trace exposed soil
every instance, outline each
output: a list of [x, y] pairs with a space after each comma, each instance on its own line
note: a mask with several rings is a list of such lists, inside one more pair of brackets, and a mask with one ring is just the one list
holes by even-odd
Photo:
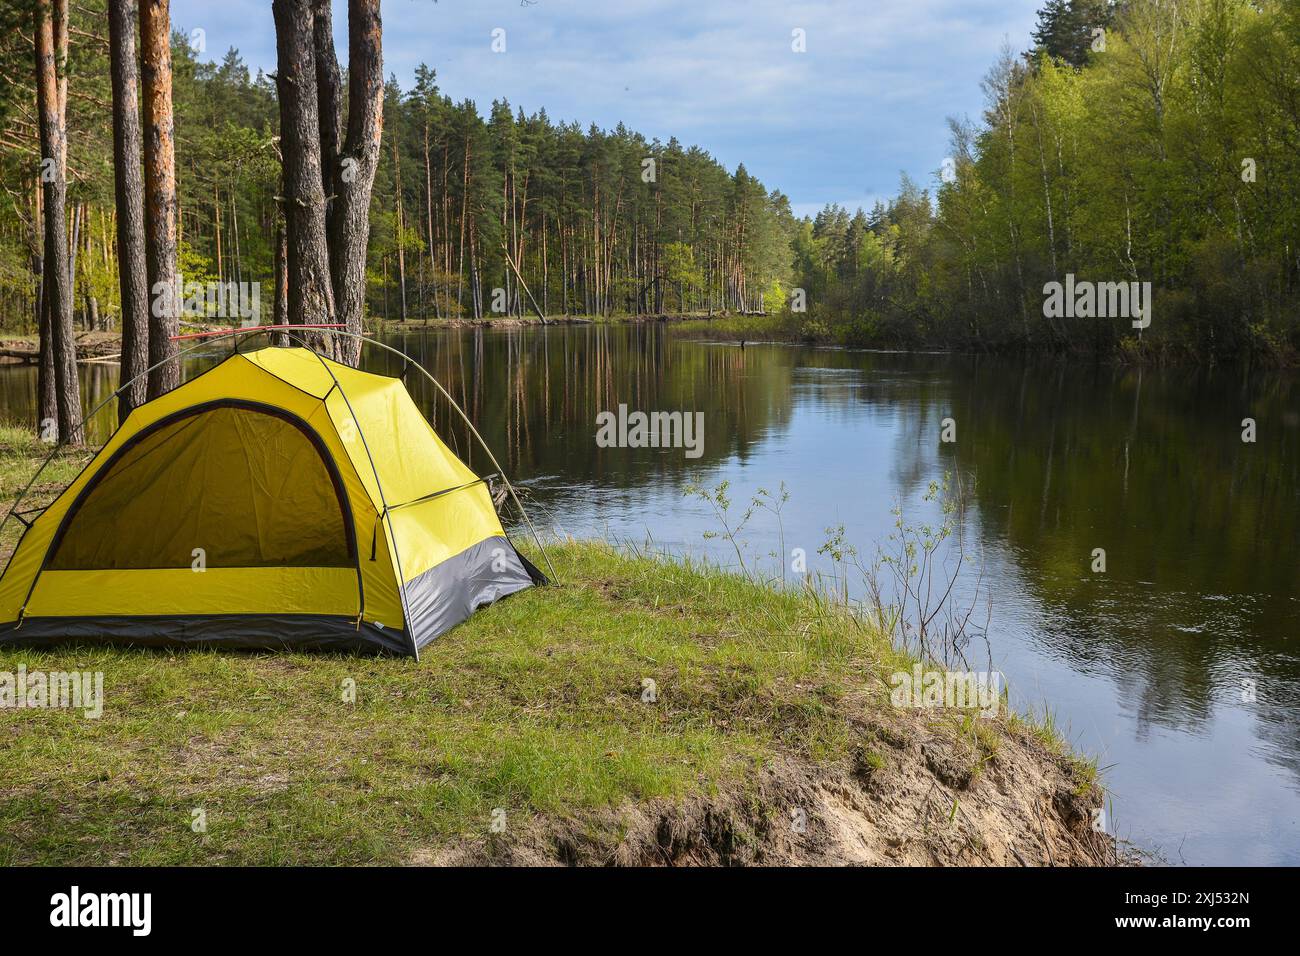
[[1102, 792], [1076, 781], [1072, 762], [1051, 752], [1029, 733], [998, 720], [996, 752], [981, 755], [946, 725], [937, 728], [933, 713], [904, 712], [888, 726], [856, 726], [860, 741], [848, 764], [822, 765], [795, 756], [754, 772], [732, 791], [678, 802], [661, 801], [561, 819], [535, 818], [522, 825], [511, 822], [504, 833], [413, 854], [409, 862], [416, 865], [876, 865], [1111, 866], [1122, 862], [1112, 838], [1093, 829], [1094, 811], [1102, 807]]

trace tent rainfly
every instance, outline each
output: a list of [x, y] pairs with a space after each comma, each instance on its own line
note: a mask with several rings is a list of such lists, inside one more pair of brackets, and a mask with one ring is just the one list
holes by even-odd
[[30, 521], [0, 580], [0, 643], [48, 643], [77, 640], [168, 646], [384, 651], [410, 655], [484, 605], [545, 579], [508, 541], [485, 484], [441, 442], [399, 379], [359, 371], [302, 348], [268, 348], [235, 354], [176, 389], [135, 409], [63, 494]]

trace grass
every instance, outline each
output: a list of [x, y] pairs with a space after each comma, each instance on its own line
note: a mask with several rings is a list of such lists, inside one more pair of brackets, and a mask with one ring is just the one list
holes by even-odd
[[[623, 801], [702, 794], [739, 783], [756, 764], [792, 750], [820, 760], [843, 756], [849, 744], [835, 704], [872, 664], [874, 648], [859, 632], [809, 617], [809, 604], [708, 569], [629, 558], [598, 544], [567, 544], [554, 549], [566, 586], [526, 592], [487, 609], [429, 646], [419, 663], [405, 659], [71, 648], [50, 651], [0, 650], [0, 671], [103, 671], [105, 714], [93, 721], [77, 711], [21, 710], [0, 714], [0, 863], [345, 863], [401, 861], [416, 847], [437, 846], [459, 836], [485, 833], [497, 807], [513, 819], [619, 805]], [[206, 814], [206, 834], [191, 831], [194, 811]], [[344, 699], [355, 681], [355, 703]]]
[[[599, 543], [565, 543], [552, 550], [565, 586], [529, 591], [486, 609], [427, 648], [421, 660], [321, 655], [172, 652], [84, 646], [41, 650], [0, 648], [0, 672], [101, 671], [104, 675], [104, 714], [98, 721], [71, 710], [0, 710], [0, 863], [400, 863], [416, 849], [485, 833], [498, 807], [512, 823], [540, 814], [571, 814], [633, 800], [686, 797], [740, 784], [756, 764], [793, 750], [820, 759], [843, 755], [848, 745], [835, 702], [860, 680], [880, 649], [860, 631], [838, 628], [817, 603], [757, 586], [713, 569], [622, 555]], [[0, 426], [0, 493], [8, 500], [24, 486], [48, 448], [19, 426]], [[58, 455], [34, 488], [49, 500], [82, 467], [84, 452]], [[19, 528], [10, 520], [4, 549], [12, 548]], [[206, 820], [206, 833], [191, 827], [198, 811]]]
[[[887, 672], [911, 666], [882, 636], [850, 622], [843, 608], [815, 595], [776, 590], [708, 566], [629, 555], [599, 543], [566, 542], [550, 549], [564, 586], [530, 590], [487, 608], [424, 649], [422, 660], [334, 655], [224, 653], [74, 646], [37, 650], [0, 646], [0, 670], [103, 672], [105, 708], [98, 720], [74, 710], [0, 709], [0, 864], [328, 864], [401, 863], [469, 838], [488, 838], [495, 813], [503, 810], [510, 828], [539, 816], [570, 817], [640, 801], [744, 792], [760, 767], [792, 755], [816, 762], [850, 759], [856, 742], [848, 716], [872, 710], [889, 720]], [[10, 499], [30, 476], [46, 447], [17, 427], [0, 427], [0, 493]], [[971, 741], [981, 763], [997, 754], [997, 734], [966, 718], [934, 716]], [[78, 471], [85, 456], [70, 452], [57, 458], [36, 488], [49, 498]], [[1061, 749], [1050, 727], [1033, 730]], [[877, 770], [885, 761], [873, 752], [865, 761]], [[11, 520], [2, 552], [17, 538]]]
[[[0, 501], [6, 514], [11, 502], [27, 485], [51, 451], [51, 446], [41, 441], [29, 428], [9, 423], [0, 423]], [[90, 457], [84, 449], [61, 449], [39, 475], [19, 506], [22, 511], [47, 505], [75, 478]], [[0, 554], [6, 561], [23, 530], [22, 523], [11, 517], [0, 532]]]

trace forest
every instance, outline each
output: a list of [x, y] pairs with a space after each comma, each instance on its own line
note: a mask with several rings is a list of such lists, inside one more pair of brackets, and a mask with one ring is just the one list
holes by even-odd
[[[534, 311], [510, 263], [516, 264], [538, 306], [550, 314], [606, 315], [671, 311], [760, 311], [781, 304], [794, 222], [787, 199], [751, 177], [742, 166], [731, 173], [700, 148], [649, 139], [621, 125], [612, 130], [552, 120], [544, 110], [529, 116], [499, 99], [482, 112], [473, 101], [454, 102], [439, 90], [434, 69], [420, 66], [408, 91], [391, 75], [384, 85], [382, 146], [372, 198], [366, 291], [368, 315], [395, 320], [521, 315]], [[191, 36], [179, 29], [171, 37], [180, 271], [186, 281], [261, 281], [264, 315], [271, 315], [280, 185], [277, 95], [273, 78], [250, 71], [235, 49], [209, 61]], [[77, 233], [76, 313], [82, 328], [111, 323], [118, 306], [113, 224], [113, 158], [105, 0], [73, 5], [68, 70], [69, 228]], [[3, 162], [0, 173], [8, 199], [0, 216], [0, 317], [8, 329], [31, 328], [35, 296], [31, 260], [38, 150], [30, 74], [31, 45], [20, 4], [6, 25], [3, 76]]]
[[[1300, 4], [1237, 0], [1052, 0], [1040, 11], [1033, 50], [1020, 55], [1005, 47], [983, 81], [987, 107], [978, 124], [951, 118], [951, 154], [936, 171], [932, 192], [905, 179], [897, 196], [867, 213], [829, 206], [812, 221], [800, 223], [794, 242], [794, 285], [807, 289], [808, 313], [789, 317], [792, 327], [811, 338], [828, 337], [851, 343], [1091, 351], [1135, 359], [1151, 357], [1202, 361], [1233, 356], [1293, 361], [1300, 343], [1300, 245]], [[1150, 327], [1136, 331], [1128, 321], [1046, 316], [1044, 285], [1068, 277], [1095, 282], [1151, 282], [1154, 300]]]
[[[983, 82], [987, 108], [979, 119], [950, 118], [951, 154], [923, 185], [904, 175], [897, 195], [866, 212], [829, 205], [815, 217], [795, 218], [785, 194], [715, 160], [704, 148], [517, 110], [502, 98], [483, 108], [441, 93], [433, 66], [420, 66], [407, 89], [391, 73], [384, 83], [367, 227], [360, 308], [367, 321], [438, 321], [533, 314], [604, 317], [674, 313], [765, 315], [754, 327], [793, 337], [855, 345], [1091, 351], [1134, 358], [1153, 355], [1201, 360], [1242, 355], [1290, 361], [1300, 345], [1296, 310], [1300, 277], [1300, 11], [1278, 0], [1048, 0], [1028, 51], [1001, 50]], [[299, 248], [286, 249], [284, 113], [275, 77], [250, 70], [236, 50], [209, 53], [202, 32], [169, 25], [174, 128], [175, 270], [185, 283], [258, 283], [260, 314], [269, 317], [312, 309], [285, 275]], [[65, 115], [67, 306], [76, 329], [115, 330], [122, 323], [109, 14], [122, 0], [54, 3], [56, 79]], [[33, 16], [46, 2], [4, 0], [0, 16], [0, 329], [31, 334], [41, 323], [43, 230], [39, 93], [33, 78]], [[1044, 284], [1067, 277], [1100, 282], [1150, 282], [1154, 288], [1152, 324], [1044, 315]], [[59, 50], [59, 8], [67, 18]]]

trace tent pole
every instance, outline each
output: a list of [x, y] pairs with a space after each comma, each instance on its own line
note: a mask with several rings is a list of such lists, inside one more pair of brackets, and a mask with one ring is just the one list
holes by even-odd
[[[333, 382], [333, 389], [337, 389], [347, 408], [367, 456], [381, 500], [381, 517], [387, 526], [388, 542], [392, 549], [396, 564], [398, 591], [414, 659], [419, 662], [419, 650], [414, 632], [414, 625], [407, 603], [405, 589], [406, 582], [396, 538], [392, 526], [389, 510], [378, 471], [362, 429], [344, 389], [338, 379], [321, 355], [307, 345], [305, 340], [291, 332], [284, 332], [284, 337], [297, 341], [316, 357]], [[327, 393], [326, 399], [322, 399], [323, 405], [328, 397]]]
[[[322, 333], [348, 336], [403, 358], [428, 379], [460, 415], [500, 475], [542, 555], [555, 583], [560, 583], [560, 579], [533, 523], [506, 474], [489, 447], [468, 416], [455, 400], [430, 372], [404, 352], [360, 334], [338, 329], [325, 329]], [[163, 365], [204, 347], [211, 341], [233, 338], [237, 341], [239, 337], [280, 328], [276, 326], [263, 326], [252, 328], [231, 330], [212, 335], [197, 343], [159, 361], [124, 383], [87, 413], [72, 431], [78, 430], [136, 381]], [[60, 439], [16, 498], [0, 523], [0, 534], [25, 496], [67, 440]], [[310, 329], [317, 326], [287, 326], [287, 328]]]
[[[84, 429], [85, 424], [112, 402], [126, 389], [155, 369], [165, 364], [206, 346], [207, 341], [184, 348], [152, 365], [124, 383], [85, 414], [71, 431], [75, 432]], [[30, 489], [61, 448], [67, 444], [66, 439], [61, 438], [55, 443], [50, 452], [15, 499], [9, 510], [0, 521], [0, 533], [2, 533], [9, 519]], [[235, 330], [210, 337], [216, 339], [240, 335], [252, 330]], [[121, 426], [120, 421], [118, 427], [113, 430], [114, 435]], [[112, 441], [112, 434], [107, 441]]]
[[[479, 432], [467, 415], [455, 400], [430, 372], [417, 362], [411, 362], [411, 365], [427, 378], [447, 400], [462, 418], [500, 475], [511, 497], [524, 520], [548, 567], [553, 581], [560, 584], [560, 579], [535, 527], [518, 497], [513, 485], [509, 480], [504, 470]], [[355, 333], [333, 330], [335, 334], [342, 334], [358, 338], [364, 343], [392, 353], [410, 361], [410, 357], [400, 350]]]

